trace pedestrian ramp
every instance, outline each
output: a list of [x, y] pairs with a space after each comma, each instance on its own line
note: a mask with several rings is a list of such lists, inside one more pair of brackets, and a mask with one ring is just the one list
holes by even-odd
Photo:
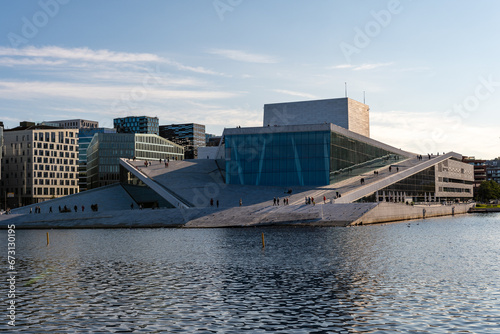
[[178, 208], [187, 208], [191, 206], [189, 202], [185, 200], [181, 197], [174, 193], [170, 191], [164, 186], [160, 184], [155, 181], [132, 164], [124, 158], [120, 158], [120, 165], [130, 172], [136, 177], [168, 202], [174, 206]]

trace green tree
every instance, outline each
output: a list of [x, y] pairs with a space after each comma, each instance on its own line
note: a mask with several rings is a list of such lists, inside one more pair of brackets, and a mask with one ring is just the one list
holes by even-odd
[[477, 200], [485, 202], [489, 201], [493, 199], [499, 199], [500, 197], [500, 186], [497, 182], [493, 181], [483, 181], [479, 187], [478, 189], [477, 196]]

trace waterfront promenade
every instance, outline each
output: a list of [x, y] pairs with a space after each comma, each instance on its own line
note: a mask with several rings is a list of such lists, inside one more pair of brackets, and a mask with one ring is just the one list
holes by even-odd
[[[223, 177], [214, 160], [171, 161], [166, 168], [165, 163], [153, 162], [146, 168], [143, 161], [123, 161], [135, 174], [140, 176], [146, 181], [186, 203], [171, 209], [149, 209], [139, 210], [139, 205], [120, 184], [100, 188], [12, 210], [13, 214], [0, 216], [0, 226], [4, 227], [8, 224], [13, 223], [20, 228], [82, 228], [125, 227], [227, 227], [274, 225], [333, 226], [360, 225], [465, 213], [471, 208], [473, 204], [442, 205], [433, 203], [413, 206], [402, 203], [340, 203], [334, 197], [338, 191], [345, 198], [379, 183], [388, 184], [384, 180], [395, 179], [397, 172], [389, 172], [386, 167], [379, 169], [378, 174], [370, 173], [362, 174], [331, 185], [318, 187], [293, 187], [290, 194], [287, 188], [254, 186], [230, 185], [224, 183]], [[413, 157], [394, 164], [401, 173], [413, 169], [420, 164], [428, 165]], [[305, 205], [305, 197], [314, 197], [315, 204]], [[30, 213], [36, 206], [40, 207], [41, 213]], [[60, 213], [58, 208], [68, 208], [70, 212]], [[280, 205], [274, 205], [274, 198], [280, 198]], [[91, 206], [97, 204], [98, 208], [96, 212], [90, 210]], [[282, 205], [285, 197], [291, 205]], [[360, 186], [361, 177], [366, 181]], [[242, 206], [238, 205], [241, 198]]]

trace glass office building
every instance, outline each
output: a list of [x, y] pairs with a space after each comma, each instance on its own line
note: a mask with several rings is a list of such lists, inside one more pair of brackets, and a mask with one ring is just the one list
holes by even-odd
[[187, 124], [180, 124], [162, 125], [159, 127], [160, 131], [160, 136], [178, 144], [183, 146], [185, 150], [185, 159], [193, 159], [197, 158], [197, 149], [200, 147], [205, 147], [206, 145], [205, 125], [198, 124], [194, 123], [189, 123]]
[[144, 134], [104, 133], [97, 133], [93, 137], [87, 149], [87, 184], [89, 188], [95, 188], [119, 182], [119, 158], [134, 158], [141, 160], [160, 161], [158, 159], [183, 160], [184, 156], [184, 149], [180, 146], [156, 135]]
[[88, 189], [87, 182], [87, 149], [95, 133], [116, 133], [116, 129], [102, 128], [79, 128], [79, 163], [79, 184], [78, 182], [80, 192], [84, 191]]
[[394, 162], [408, 157], [405, 152], [331, 124], [320, 124], [316, 125], [299, 125], [275, 127], [226, 129], [224, 133], [225, 151], [226, 183], [231, 184], [279, 186], [310, 186], [327, 185], [389, 165]]
[[140, 116], [128, 116], [123, 118], [115, 118], [113, 121], [115, 130], [120, 133], [131, 133], [150, 134], [159, 135], [159, 121], [158, 117]]

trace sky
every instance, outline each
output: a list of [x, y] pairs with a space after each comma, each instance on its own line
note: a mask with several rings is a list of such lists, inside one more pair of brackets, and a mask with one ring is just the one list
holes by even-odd
[[225, 127], [263, 126], [263, 104], [344, 97], [346, 85], [348, 97], [370, 105], [370, 137], [396, 147], [422, 154], [453, 151], [478, 158], [491, 159], [499, 156], [500, 132], [500, 46], [498, 42], [500, 2], [493, 0], [474, 1], [452, 0], [435, 1], [425, 0], [325, 0], [307, 1], [273, 0], [147, 0], [84, 0], [9, 0], [0, 2], [0, 119], [7, 128], [14, 128], [21, 121], [46, 121], [79, 118], [98, 121], [101, 127], [112, 127], [112, 118], [136, 115], [158, 116], [161, 124], [198, 123], [206, 125], [206, 132], [220, 135]]

